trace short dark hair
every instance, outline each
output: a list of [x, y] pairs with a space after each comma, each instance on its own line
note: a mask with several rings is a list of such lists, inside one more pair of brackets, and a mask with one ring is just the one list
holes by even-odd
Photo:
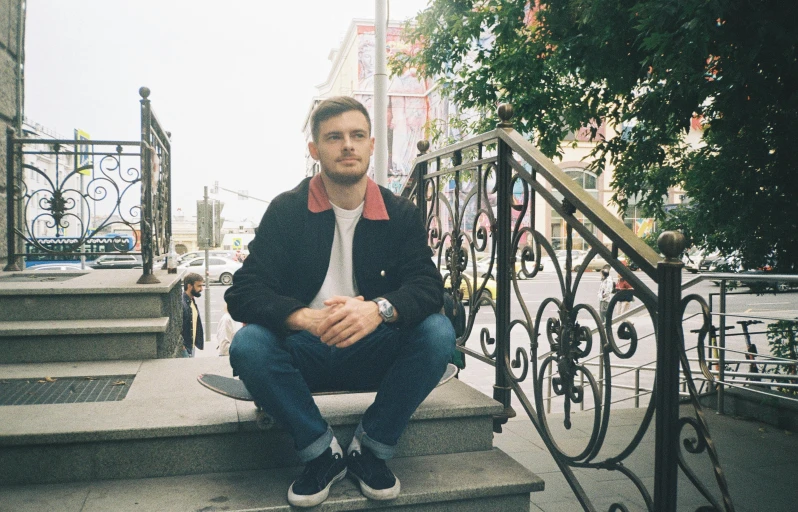
[[310, 118], [312, 135], [313, 142], [318, 142], [321, 123], [329, 119], [350, 111], [357, 111], [363, 114], [367, 121], [369, 129], [369, 133], [371, 133], [371, 122], [369, 114], [367, 110], [363, 104], [354, 98], [345, 96], [339, 96], [326, 99], [317, 105], [313, 111]]
[[196, 273], [190, 273], [185, 275], [183, 279], [183, 288], [185, 292], [189, 285], [194, 285], [195, 282], [204, 281], [204, 278], [200, 275]]

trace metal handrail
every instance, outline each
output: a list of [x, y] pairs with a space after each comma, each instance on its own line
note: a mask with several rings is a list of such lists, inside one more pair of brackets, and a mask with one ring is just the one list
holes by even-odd
[[[620, 471], [634, 482], [651, 511], [654, 502], [668, 510], [676, 495], [675, 475], [680, 454], [680, 420], [685, 419], [706, 442], [701, 445], [715, 467], [714, 473], [726, 510], [732, 510], [728, 487], [702, 414], [694, 419], [682, 418], [679, 409], [680, 385], [700, 414], [697, 390], [688, 370], [680, 380], [679, 363], [687, 358], [679, 322], [686, 306], [681, 297], [681, 264], [677, 258], [685, 240], [679, 233], [667, 233], [660, 239], [659, 248], [668, 257], [664, 261], [619, 219], [511, 127], [512, 109], [504, 104], [499, 110], [500, 124], [496, 129], [427, 154], [428, 144], [419, 143], [420, 155], [401, 195], [415, 199], [427, 228], [429, 244], [451, 278], [454, 300], [462, 299], [459, 287], [465, 272], [476, 273], [475, 258], [487, 248], [497, 285], [495, 295], [485, 300], [483, 293], [487, 279], [473, 277], [474, 289], [469, 290], [465, 329], [458, 339], [460, 352], [495, 366], [494, 398], [503, 405], [503, 411], [494, 416], [494, 431], [501, 432], [502, 425], [514, 415], [513, 396], [528, 415], [583, 508], [594, 509], [572, 468], [590, 468]], [[583, 311], [599, 323], [599, 313], [590, 305], [575, 301], [587, 262], [599, 254], [634, 286], [633, 295], [645, 305], [656, 324], [657, 368], [619, 369], [637, 374], [635, 386], [617, 383], [607, 387], [609, 375], [596, 379], [589, 367], [608, 364], [612, 354], [624, 360], [634, 354], [639, 338], [630, 323], [618, 331], [618, 343], [613, 332], [599, 327], [599, 343], [594, 342], [589, 330], [576, 318]], [[657, 386], [644, 420], [625, 448], [610, 458], [601, 455], [609, 422], [612, 387], [635, 389], [636, 400], [645, 395], [638, 379], [641, 371], [656, 372]], [[584, 400], [591, 389], [597, 410], [587, 447], [578, 456], [564, 452], [552, 435], [544, 410], [552, 404], [542, 394], [547, 380], [564, 402], [563, 424], [570, 429], [572, 406], [584, 407]], [[542, 254], [548, 254], [554, 263], [560, 295], [546, 298], [533, 314], [519, 293], [515, 262], [520, 253], [536, 263], [522, 269], [528, 278], [536, 275]], [[622, 463], [639, 444], [654, 421], [656, 425], [654, 499], [640, 480]], [[552, 243], [537, 230], [536, 215], [539, 198], [562, 219], [565, 266], [561, 268]], [[465, 345], [475, 327], [476, 312], [483, 307], [494, 310], [495, 330], [483, 327], [479, 337], [481, 352]], [[591, 247], [578, 271], [571, 270], [573, 242], [577, 235]], [[656, 282], [656, 291], [617, 259], [620, 250]], [[529, 337], [529, 346], [510, 346], [513, 328]], [[716, 509], [721, 507], [702, 482], [690, 480]], [[513, 293], [519, 301], [523, 317], [512, 319], [510, 310]], [[605, 351], [603, 361], [583, 362], [601, 348]], [[520, 384], [530, 377], [535, 395], [528, 395]], [[610, 240], [611, 246], [605, 246], [588, 223]], [[541, 356], [538, 347], [547, 340], [552, 350]], [[706, 310], [700, 298], [689, 296], [686, 303], [696, 301]], [[614, 297], [608, 307], [614, 312], [619, 296]], [[464, 186], [463, 179], [473, 180]]]
[[[160, 282], [153, 274], [154, 257], [167, 252], [171, 238], [171, 189], [170, 134], [160, 125], [148, 99], [150, 90], [143, 86], [139, 91], [140, 97], [141, 141], [24, 138], [9, 127], [6, 134], [6, 164], [9, 189], [7, 205], [7, 260], [6, 271], [21, 271], [20, 260], [26, 253], [17, 242], [27, 242], [46, 253], [50, 250], [37, 241], [42, 238], [32, 226], [38, 217], [45, 217], [49, 228], [54, 230], [53, 238], [58, 238], [74, 222], [79, 231], [65, 251], [51, 251], [64, 255], [93, 255], [99, 253], [83, 250], [87, 243], [115, 225], [130, 231], [134, 243], [128, 246], [114, 244], [102, 254], [121, 252], [142, 255], [142, 275], [138, 282], [147, 284]], [[23, 161], [22, 155], [68, 155], [76, 160], [70, 172], [59, 173], [59, 158], [55, 159], [55, 180], [47, 172]], [[92, 224], [92, 205], [96, 208], [98, 204], [114, 206], [97, 224]], [[23, 168], [42, 179], [43, 186], [29, 187], [23, 176]], [[80, 152], [80, 156], [102, 157], [78, 168], [78, 146], [87, 146], [87, 151]], [[39, 206], [32, 211], [38, 212], [29, 225], [22, 221], [30, 204]], [[138, 168], [123, 163], [123, 157], [138, 158]], [[48, 145], [46, 149], [25, 149], [37, 145]], [[90, 173], [90, 179], [85, 184], [83, 173]], [[106, 151], [96, 149], [113, 146]], [[139, 244], [142, 250], [133, 250]]]

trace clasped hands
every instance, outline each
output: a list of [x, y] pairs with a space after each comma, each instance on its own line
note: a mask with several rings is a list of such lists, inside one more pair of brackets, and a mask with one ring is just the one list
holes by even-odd
[[362, 296], [354, 297], [334, 296], [324, 302], [325, 307], [319, 310], [304, 308], [294, 312], [288, 318], [286, 322], [287, 327], [296, 330], [305, 330], [318, 337], [323, 343], [340, 348], [345, 348], [357, 342], [375, 330], [382, 322], [382, 318], [379, 313], [377, 304], [371, 301], [365, 301]]

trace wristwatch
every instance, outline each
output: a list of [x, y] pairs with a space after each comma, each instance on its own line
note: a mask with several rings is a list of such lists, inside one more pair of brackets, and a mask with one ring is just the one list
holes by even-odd
[[395, 316], [395, 312], [393, 306], [386, 298], [379, 297], [371, 300], [378, 305], [378, 310], [380, 315], [385, 322], [392, 322]]

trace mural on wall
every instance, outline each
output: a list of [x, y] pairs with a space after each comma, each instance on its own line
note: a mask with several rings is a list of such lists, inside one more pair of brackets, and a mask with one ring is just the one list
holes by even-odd
[[[400, 191], [407, 176], [410, 172], [412, 163], [418, 153], [417, 146], [418, 141], [425, 138], [425, 127], [430, 116], [430, 110], [426, 94], [432, 82], [418, 78], [415, 68], [408, 68], [400, 75], [391, 77], [388, 86], [388, 110], [387, 114], [388, 134], [388, 164], [389, 188], [396, 193]], [[374, 28], [370, 26], [358, 26], [358, 91], [373, 91], [375, 65], [374, 58], [375, 36]], [[410, 46], [401, 39], [401, 29], [389, 27], [387, 33], [387, 49], [389, 57], [395, 52], [407, 50]], [[364, 94], [355, 96], [365, 104], [373, 116], [373, 96]]]

